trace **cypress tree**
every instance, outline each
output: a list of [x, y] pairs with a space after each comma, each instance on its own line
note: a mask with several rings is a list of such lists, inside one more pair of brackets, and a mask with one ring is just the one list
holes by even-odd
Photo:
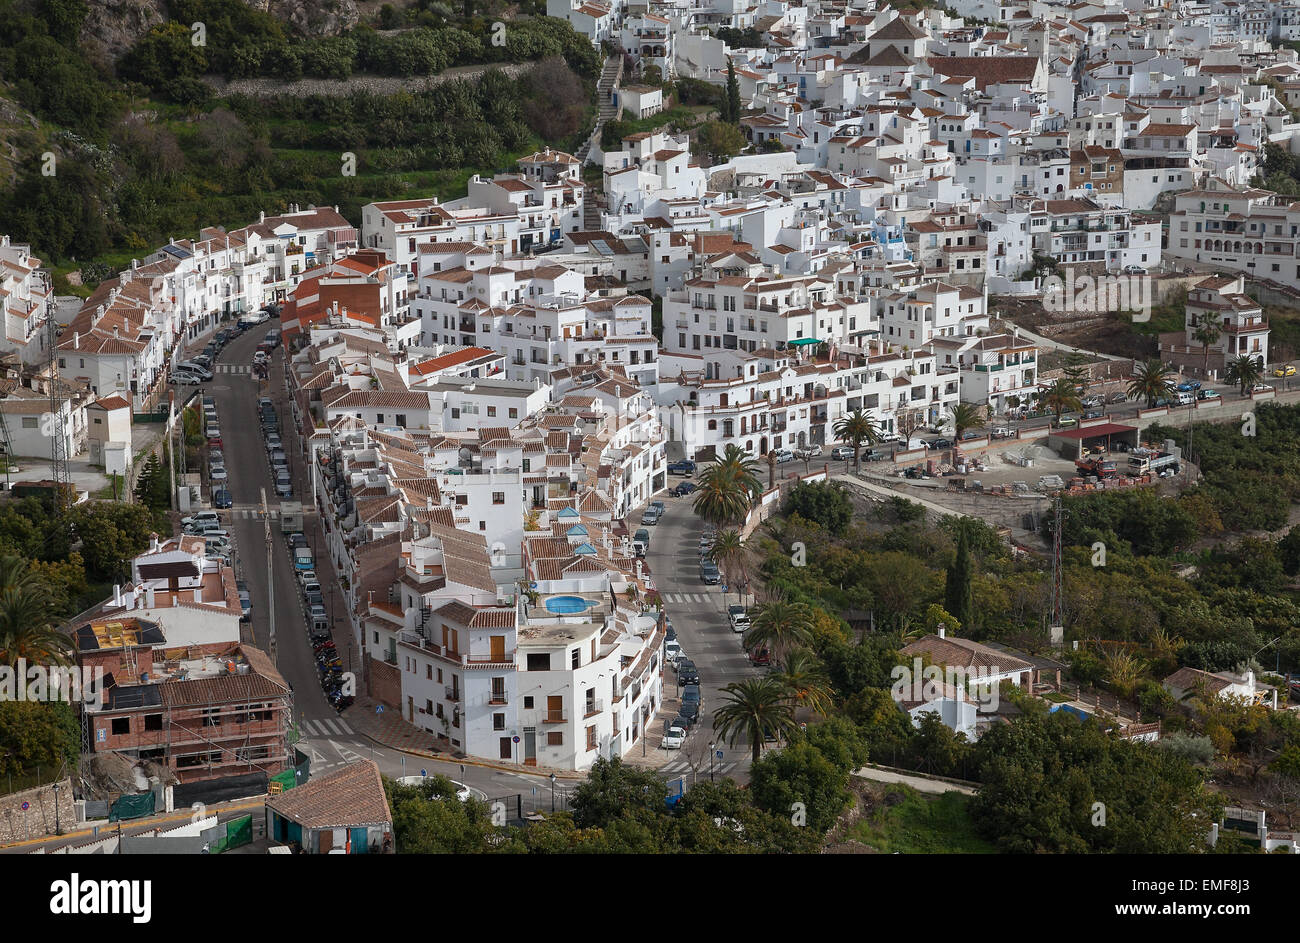
[[966, 523], [962, 521], [959, 526], [956, 555], [953, 565], [946, 571], [944, 608], [955, 617], [963, 629], [969, 629], [973, 616], [972, 567]]
[[739, 88], [734, 69], [734, 62], [729, 56], [728, 61], [728, 73], [723, 114], [721, 120], [733, 124], [738, 124], [741, 117], [742, 108]]

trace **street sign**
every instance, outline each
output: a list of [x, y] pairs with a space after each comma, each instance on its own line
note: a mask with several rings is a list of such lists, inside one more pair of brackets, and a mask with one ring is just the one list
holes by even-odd
[[428, 774], [427, 769], [423, 768], [420, 770], [420, 774], [422, 778], [427, 778]]
[[520, 741], [520, 737], [516, 735], [512, 739], [513, 743], [518, 744]]
[[22, 811], [28, 811], [30, 808], [30, 803], [27, 801], [23, 801], [20, 807]]
[[720, 760], [724, 758], [724, 751], [718, 750], [716, 753], [716, 757]]
[[376, 705], [376, 714], [382, 714], [384, 710], [383, 705]]

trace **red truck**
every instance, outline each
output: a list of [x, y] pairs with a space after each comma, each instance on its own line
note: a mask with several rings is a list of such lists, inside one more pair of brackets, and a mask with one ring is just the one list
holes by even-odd
[[1115, 462], [1105, 458], [1093, 458], [1089, 459], [1076, 461], [1076, 467], [1081, 474], [1087, 476], [1094, 476], [1102, 479], [1115, 477], [1117, 473], [1117, 467]]

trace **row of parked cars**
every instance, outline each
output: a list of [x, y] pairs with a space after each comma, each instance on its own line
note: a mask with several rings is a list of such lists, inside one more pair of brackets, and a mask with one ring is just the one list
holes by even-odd
[[213, 506], [218, 509], [229, 509], [233, 503], [231, 494], [228, 488], [229, 477], [224, 458], [223, 443], [215, 399], [210, 394], [201, 396], [200, 408], [202, 421], [208, 446], [207, 465], [210, 493]]
[[260, 397], [257, 405], [260, 427], [265, 446], [273, 480], [275, 493], [282, 498], [291, 497], [293, 493], [292, 481], [289, 470], [286, 451], [283, 444], [278, 417], [272, 400], [268, 397]]
[[182, 535], [200, 537], [204, 540], [206, 557], [232, 567], [235, 554], [233, 535], [222, 525], [219, 514], [214, 510], [200, 510], [189, 516], [182, 518]]
[[684, 744], [689, 731], [700, 722], [702, 707], [702, 698], [698, 668], [686, 655], [679, 643], [670, 620], [667, 625], [667, 638], [665, 642], [665, 661], [673, 667], [681, 693], [681, 703], [677, 716], [668, 724], [662, 745], [663, 749], [680, 749]]

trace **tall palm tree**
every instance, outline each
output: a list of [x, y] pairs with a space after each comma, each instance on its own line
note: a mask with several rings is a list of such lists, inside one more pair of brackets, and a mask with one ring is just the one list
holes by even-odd
[[728, 576], [726, 581], [729, 586], [738, 584], [733, 578], [733, 568], [738, 563], [743, 562], [744, 552], [743, 541], [739, 532], [733, 528], [717, 532], [711, 544], [708, 552], [709, 558]]
[[833, 696], [828, 675], [819, 658], [809, 649], [800, 647], [788, 651], [775, 676], [787, 687], [794, 708], [807, 708], [822, 716], [826, 716], [831, 708]]
[[812, 636], [813, 620], [812, 613], [808, 606], [802, 603], [789, 603], [779, 600], [762, 604], [755, 609], [751, 618], [750, 627], [744, 634], [743, 643], [747, 651], [752, 651], [764, 646], [778, 653], [782, 653], [798, 646], [809, 644]]
[[961, 442], [962, 434], [969, 429], [978, 427], [983, 425], [984, 419], [981, 407], [970, 403], [959, 402], [948, 407], [949, 417], [953, 425], [953, 431], [954, 441]]
[[831, 429], [838, 440], [853, 447], [854, 453], [855, 472], [860, 471], [860, 451], [862, 443], [875, 444], [880, 441], [881, 430], [869, 414], [859, 408], [838, 418]]
[[1263, 368], [1261, 362], [1249, 354], [1245, 354], [1234, 357], [1228, 364], [1225, 379], [1239, 387], [1242, 396], [1248, 395], [1255, 385], [1259, 383], [1263, 375]]
[[21, 657], [33, 664], [64, 664], [68, 662], [69, 639], [54, 629], [49, 618], [51, 597], [48, 587], [39, 575], [30, 569], [27, 561], [21, 557], [7, 555], [0, 558], [0, 663], [13, 667]]
[[1172, 397], [1175, 387], [1173, 371], [1164, 363], [1157, 359], [1151, 359], [1136, 367], [1135, 372], [1126, 389], [1127, 396], [1132, 399], [1145, 399], [1148, 408], [1154, 407], [1157, 401], [1163, 398], [1168, 399]]
[[1208, 375], [1208, 359], [1210, 347], [1218, 342], [1222, 335], [1222, 328], [1216, 316], [1211, 312], [1202, 312], [1195, 322], [1191, 337], [1202, 346], [1203, 356], [1203, 373]]
[[1041, 403], [1046, 407], [1054, 412], [1058, 427], [1063, 413], [1067, 411], [1078, 411], [1082, 410], [1082, 404], [1075, 385], [1065, 378], [1058, 378], [1049, 386], [1038, 394]]
[[715, 525], [734, 524], [743, 520], [756, 498], [762, 494], [763, 489], [756, 472], [757, 464], [746, 452], [733, 445], [728, 445], [722, 457], [709, 465], [699, 474], [693, 506], [695, 513]]
[[797, 727], [788, 690], [777, 677], [768, 676], [729, 684], [721, 690], [726, 702], [714, 712], [713, 729], [718, 736], [733, 746], [740, 740], [747, 739], [752, 745], [752, 756], [754, 763], [760, 759], [766, 736], [770, 734], [779, 738], [793, 732]]

